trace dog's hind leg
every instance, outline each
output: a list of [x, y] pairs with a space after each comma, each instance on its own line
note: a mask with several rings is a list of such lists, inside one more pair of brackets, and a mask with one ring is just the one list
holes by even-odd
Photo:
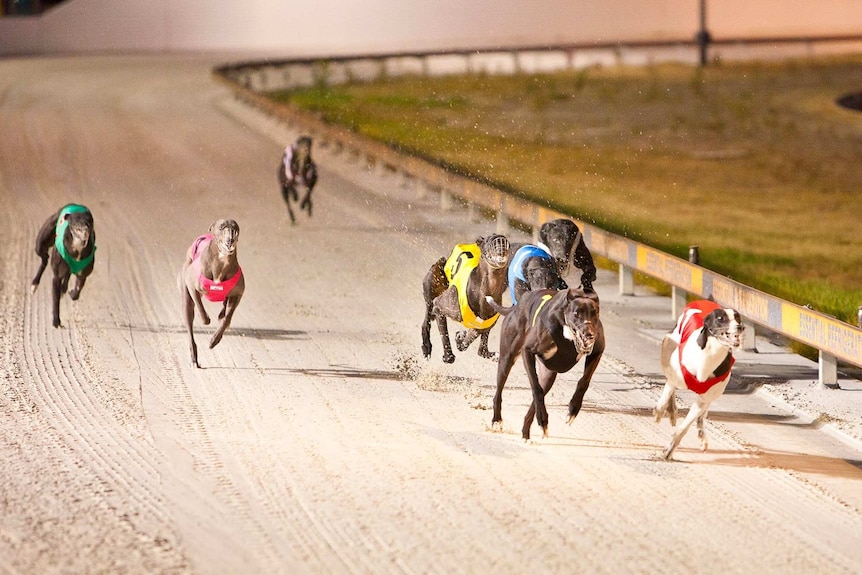
[[490, 329], [486, 329], [479, 332], [480, 338], [480, 343], [478, 351], [478, 356], [495, 361], [498, 359], [497, 354], [489, 350], [488, 345], [488, 341], [489, 337]]
[[[498, 431], [502, 431], [503, 427], [503, 422], [501, 413], [502, 405], [502, 395], [505, 384], [512, 368], [520, 353], [523, 346], [524, 335], [523, 331], [519, 330], [508, 329], [507, 323], [501, 329], [500, 349], [496, 383], [497, 385], [493, 401], [492, 430]], [[513, 339], [507, 341], [504, 334], [510, 333], [515, 333]]]
[[701, 451], [706, 451], [708, 448], [708, 440], [705, 429], [705, 421], [707, 416], [708, 410], [704, 410], [702, 414], [697, 418], [696, 422], [698, 433], [698, 438], [700, 446]]
[[443, 363], [452, 363], [455, 361], [455, 357], [451, 347], [448, 331], [447, 317], [439, 313], [436, 317], [438, 328], [441, 337], [443, 348]]
[[522, 349], [521, 356], [529, 379], [533, 395], [533, 401], [525, 417], [521, 435], [526, 442], [530, 440], [530, 429], [535, 416], [538, 424], [542, 429], [544, 438], [548, 438], [548, 415], [545, 403], [545, 397], [554, 384], [557, 373], [544, 367], [540, 363], [537, 371], [536, 355]]
[[56, 233], [56, 223], [59, 213], [55, 213], [44, 222], [37, 235], [35, 243], [35, 252], [40, 258], [41, 262], [36, 274], [31, 283], [31, 292], [35, 292], [41, 280], [41, 278], [48, 264], [49, 258], [49, 251], [54, 244]]
[[191, 366], [197, 368], [201, 367], [198, 362], [197, 348], [194, 337], [193, 329], [193, 325], [195, 310], [195, 303], [187, 288], [183, 285], [181, 289], [182, 304], [183, 314], [188, 336]]
[[455, 359], [452, 349], [448, 332], [447, 317], [451, 318], [457, 321], [461, 321], [461, 315], [460, 308], [458, 304], [458, 295], [457, 288], [450, 286], [440, 295], [433, 300], [433, 304], [432, 313], [436, 318], [444, 350], [443, 361], [446, 363], [453, 363]]

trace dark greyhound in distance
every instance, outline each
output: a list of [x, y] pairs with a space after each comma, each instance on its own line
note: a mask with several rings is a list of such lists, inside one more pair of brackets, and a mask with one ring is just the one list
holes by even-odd
[[567, 372], [585, 357], [583, 374], [569, 403], [567, 424], [571, 424], [579, 413], [585, 395], [605, 349], [605, 338], [600, 316], [599, 298], [594, 291], [570, 288], [565, 290], [538, 290], [526, 292], [518, 304], [509, 308], [502, 308], [492, 301], [488, 302], [494, 309], [505, 316], [501, 324], [499, 361], [496, 381], [497, 387], [493, 402], [492, 430], [502, 430], [502, 393], [511, 369], [517, 358], [521, 356], [530, 383], [533, 399], [524, 420], [521, 435], [528, 442], [534, 415], [546, 438], [548, 433], [548, 416], [545, 404], [545, 397], [552, 387], [558, 374]]
[[[292, 224], [296, 223], [296, 219], [290, 202], [299, 202], [300, 211], [306, 210], [310, 218], [312, 214], [312, 192], [317, 180], [317, 168], [311, 156], [312, 139], [307, 136], [301, 136], [292, 144], [285, 149], [278, 171], [278, 178]], [[300, 203], [298, 191], [298, 186], [304, 186], [305, 193]]]
[[486, 297], [500, 303], [506, 284], [506, 268], [509, 252], [509, 243], [507, 237], [497, 234], [477, 238], [476, 243], [456, 245], [448, 258], [443, 257], [433, 264], [423, 281], [423, 294], [426, 306], [426, 312], [422, 328], [422, 353], [427, 359], [431, 354], [430, 326], [432, 319], [436, 319], [444, 350], [443, 359], [444, 363], [451, 363], [455, 360], [448, 334], [447, 317], [463, 324], [468, 331], [456, 333], [456, 344], [459, 351], [465, 351], [475, 339], [480, 338], [479, 356], [493, 360], [495, 355], [488, 350], [488, 334], [499, 316], [487, 302]]
[[45, 221], [37, 235], [35, 246], [36, 253], [42, 260], [31, 285], [31, 292], [35, 292], [49, 261], [49, 251], [51, 267], [53, 274], [52, 291], [53, 313], [53, 326], [57, 328], [61, 327], [60, 310], [61, 295], [67, 292], [69, 281], [73, 274], [76, 278], [76, 282], [69, 294], [73, 301], [78, 299], [88, 277], [94, 270], [95, 242], [94, 219], [89, 209], [82, 205], [68, 204]]
[[181, 295], [183, 312], [189, 339], [191, 366], [200, 368], [193, 331], [193, 322], [196, 307], [204, 325], [209, 325], [210, 319], [201, 300], [202, 296], [213, 302], [223, 303], [219, 316], [220, 324], [210, 340], [209, 349], [214, 348], [221, 340], [243, 295], [245, 286], [244, 276], [237, 260], [237, 245], [239, 233], [239, 225], [233, 219], [220, 219], [212, 224], [208, 233], [197, 238], [188, 251], [178, 278], [178, 284]]

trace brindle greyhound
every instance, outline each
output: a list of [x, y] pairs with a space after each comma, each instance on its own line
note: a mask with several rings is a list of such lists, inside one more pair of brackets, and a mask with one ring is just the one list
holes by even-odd
[[456, 333], [456, 344], [459, 351], [465, 351], [476, 338], [480, 338], [479, 356], [493, 360], [496, 356], [488, 350], [488, 335], [498, 316], [486, 301], [486, 295], [499, 304], [506, 285], [506, 263], [508, 258], [509, 242], [505, 236], [493, 234], [486, 237], [479, 237], [474, 244], [458, 244], [448, 258], [441, 258], [433, 264], [423, 281], [423, 293], [426, 305], [426, 312], [422, 330], [422, 352], [427, 359], [431, 353], [430, 326], [432, 319], [436, 319], [444, 350], [443, 359], [444, 363], [451, 363], [455, 360], [448, 334], [447, 317], [461, 323], [468, 329]]
[[500, 333], [500, 352], [497, 376], [497, 387], [493, 402], [492, 429], [502, 430], [502, 392], [512, 367], [518, 356], [522, 358], [534, 398], [525, 417], [521, 435], [526, 442], [530, 439], [530, 429], [535, 415], [544, 437], [548, 436], [548, 416], [545, 404], [545, 397], [555, 382], [557, 374], [568, 372], [585, 356], [584, 372], [569, 403], [567, 424], [571, 424], [579, 413], [586, 392], [605, 349], [605, 341], [598, 296], [593, 290], [569, 289], [565, 290], [538, 290], [526, 292], [517, 305], [504, 309], [491, 300], [487, 303], [504, 316]]
[[209, 349], [213, 348], [220, 342], [225, 331], [230, 325], [232, 317], [241, 300], [245, 287], [244, 276], [237, 260], [237, 244], [240, 229], [238, 225], [233, 219], [219, 219], [210, 226], [209, 233], [198, 237], [187, 252], [186, 258], [178, 278], [185, 321], [188, 333], [192, 367], [199, 367], [196, 345], [193, 332], [193, 321], [196, 306], [204, 326], [211, 322], [200, 297], [205, 296], [210, 301], [223, 303], [219, 316], [220, 324], [210, 340]]
[[278, 178], [282, 189], [282, 193], [292, 224], [296, 221], [291, 205], [291, 201], [295, 202], [299, 201], [297, 186], [301, 185], [305, 187], [306, 191], [305, 195], [300, 203], [300, 211], [306, 209], [310, 218], [312, 214], [312, 192], [317, 180], [317, 172], [316, 165], [311, 157], [312, 138], [302, 135], [296, 142], [286, 148], [278, 172]]
[[75, 275], [76, 282], [69, 294], [72, 300], [78, 299], [88, 277], [94, 269], [95, 242], [94, 219], [88, 208], [75, 204], [68, 204], [45, 221], [37, 235], [35, 246], [36, 253], [42, 260], [31, 285], [31, 292], [35, 292], [49, 261], [49, 251], [53, 248], [50, 258], [53, 275], [52, 289], [53, 309], [53, 326], [57, 328], [61, 327], [60, 312], [60, 303], [61, 295], [66, 293], [71, 275]]

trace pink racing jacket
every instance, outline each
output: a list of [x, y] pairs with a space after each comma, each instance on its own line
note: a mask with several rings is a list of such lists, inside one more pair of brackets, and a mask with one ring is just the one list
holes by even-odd
[[[688, 339], [698, 330], [703, 327], [704, 317], [722, 306], [714, 302], [707, 300], [699, 300], [690, 303], [686, 306], [673, 332], [679, 336], [680, 342], [677, 352], [679, 356], [681, 372], [688, 389], [700, 395], [705, 393], [713, 386], [727, 377], [727, 371], [705, 381], [701, 381], [682, 364], [682, 351]], [[728, 372], [735, 361], [731, 355], [728, 368]]]
[[219, 282], [206, 277], [201, 270], [200, 255], [213, 239], [213, 234], [206, 234], [197, 238], [191, 246], [192, 264], [193, 269], [197, 275], [201, 286], [204, 290], [205, 296], [210, 302], [223, 302], [242, 276], [242, 269], [238, 269], [237, 273], [229, 279]]

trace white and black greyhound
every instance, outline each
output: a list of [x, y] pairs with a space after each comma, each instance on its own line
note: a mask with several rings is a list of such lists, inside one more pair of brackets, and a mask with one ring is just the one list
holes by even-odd
[[654, 412], [657, 423], [667, 414], [672, 426], [676, 426], [677, 408], [674, 395], [677, 389], [689, 389], [697, 395], [681, 427], [674, 432], [662, 455], [663, 459], [668, 460], [693, 422], [697, 421], [698, 434], [701, 450], [706, 450], [708, 445], [704, 425], [711, 403], [722, 395], [731, 377], [731, 369], [734, 362], [733, 351], [741, 345], [744, 328], [739, 313], [709, 300], [698, 300], [687, 304], [673, 330], [664, 337], [661, 347], [660, 358], [662, 369], [667, 380]]

